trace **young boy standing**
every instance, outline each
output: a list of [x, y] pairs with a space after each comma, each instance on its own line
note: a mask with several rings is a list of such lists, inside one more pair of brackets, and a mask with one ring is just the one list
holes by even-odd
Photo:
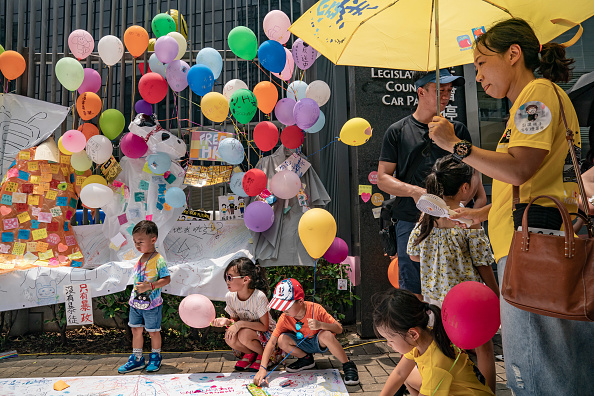
[[[142, 220], [133, 229], [133, 240], [136, 248], [142, 255], [134, 268], [134, 288], [130, 297], [129, 325], [131, 329], [133, 338], [132, 342], [133, 352], [127, 363], [121, 366], [118, 370], [120, 374], [142, 369], [146, 367], [148, 372], [154, 372], [159, 370], [161, 365], [161, 333], [162, 305], [161, 288], [170, 283], [170, 275], [163, 257], [154, 249], [158, 236], [158, 227], [153, 221]], [[143, 355], [143, 327], [149, 333], [152, 349], [147, 366]]]
[[[341, 345], [334, 335], [342, 333], [342, 326], [319, 304], [304, 300], [304, 290], [297, 280], [290, 278], [278, 283], [268, 308], [283, 311], [263, 353], [261, 362], [267, 362], [277, 343], [282, 350], [295, 356], [299, 359], [285, 368], [289, 372], [297, 372], [315, 367], [313, 353], [323, 353], [329, 350], [343, 365], [344, 381], [346, 385], [355, 385], [359, 384], [358, 370], [354, 362], [350, 361]], [[266, 366], [262, 364], [254, 379], [254, 383], [259, 386], [268, 372]]]

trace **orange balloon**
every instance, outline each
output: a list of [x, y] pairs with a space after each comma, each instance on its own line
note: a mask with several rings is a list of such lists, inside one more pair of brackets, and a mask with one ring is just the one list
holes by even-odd
[[26, 67], [26, 63], [24, 57], [19, 53], [15, 51], [9, 50], [10, 51], [5, 51], [0, 54], [0, 70], [7, 80], [13, 80], [21, 76], [24, 72]]
[[99, 135], [99, 129], [94, 124], [90, 123], [84, 123], [78, 127], [78, 130], [82, 132], [85, 136], [87, 140], [87, 141], [93, 136]]
[[253, 92], [256, 97], [257, 101], [257, 106], [263, 113], [268, 114], [272, 112], [278, 100], [278, 93], [277, 89], [274, 84], [268, 81], [263, 81], [254, 86]]
[[140, 26], [135, 25], [130, 27], [125, 31], [124, 36], [124, 42], [127, 49], [131, 55], [135, 58], [141, 55], [145, 52], [148, 47], [149, 43], [149, 36], [147, 32], [144, 28]]
[[398, 263], [398, 259], [396, 256], [391, 262], [388, 269], [388, 278], [390, 282], [394, 288], [399, 288], [399, 272]]
[[87, 121], [93, 118], [99, 114], [102, 108], [102, 103], [100, 97], [96, 94], [92, 92], [85, 92], [81, 94], [77, 100], [77, 110], [79, 115], [81, 119]]

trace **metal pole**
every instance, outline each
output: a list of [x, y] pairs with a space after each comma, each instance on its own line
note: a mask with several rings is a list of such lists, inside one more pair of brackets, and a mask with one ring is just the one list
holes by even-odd
[[435, 71], [436, 75], [436, 90], [437, 100], [436, 104], [437, 108], [437, 112], [436, 115], [439, 116], [440, 114], [440, 78], [439, 71], [440, 73], [439, 62], [439, 0], [434, 0], [435, 8], [434, 7], [435, 15], [435, 47], [436, 67]]

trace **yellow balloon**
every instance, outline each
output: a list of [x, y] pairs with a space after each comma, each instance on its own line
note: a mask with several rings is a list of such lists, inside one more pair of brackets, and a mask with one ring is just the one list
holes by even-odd
[[61, 136], [58, 141], [58, 147], [60, 151], [60, 152], [66, 155], [72, 155], [73, 153], [67, 150], [63, 147], [62, 140], [62, 136]]
[[345, 123], [340, 132], [340, 136], [339, 141], [352, 146], [359, 146], [367, 142], [371, 138], [372, 134], [372, 129], [370, 123], [364, 119], [356, 117], [349, 120]]
[[298, 227], [299, 236], [305, 248], [310, 256], [315, 259], [322, 257], [331, 245], [334, 240], [336, 235], [337, 227], [335, 220], [329, 212], [323, 209], [317, 208], [313, 208], [304, 213], [299, 222]]
[[176, 31], [181, 33], [187, 41], [188, 33], [188, 28], [186, 22], [184, 18], [180, 13], [179, 18], [181, 21], [181, 31], [178, 27], [178, 10], [172, 9], [170, 9], [168, 13], [173, 19], [175, 21], [176, 27]]
[[105, 186], [107, 186], [107, 182], [105, 178], [99, 175], [91, 175], [85, 179], [81, 186], [81, 189], [85, 187], [87, 185], [91, 183], [96, 183], [101, 184]]
[[229, 104], [226, 98], [221, 93], [217, 92], [210, 92], [202, 97], [201, 104], [201, 110], [205, 117], [214, 122], [223, 122], [228, 117], [229, 109]]
[[176, 41], [178, 45], [178, 53], [176, 57], [175, 56], [175, 60], [180, 60], [185, 55], [187, 48], [187, 42], [185, 38], [180, 33], [176, 32], [171, 32], [167, 34], [167, 35], [174, 38]]
[[156, 42], [156, 38], [152, 38], [150, 39], [149, 40], [149, 44], [147, 50], [153, 52], [154, 52], [154, 47]]

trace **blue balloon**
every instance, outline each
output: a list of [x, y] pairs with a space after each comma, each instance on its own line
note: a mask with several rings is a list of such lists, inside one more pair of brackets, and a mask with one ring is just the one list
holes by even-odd
[[223, 61], [221, 56], [218, 51], [213, 48], [209, 47], [205, 47], [198, 52], [196, 59], [196, 63], [205, 65], [210, 68], [212, 72], [215, 80], [219, 77], [222, 70], [223, 65]]
[[201, 65], [195, 65], [191, 67], [187, 74], [187, 80], [190, 87], [192, 91], [196, 94], [200, 96], [204, 96], [212, 90], [214, 83], [214, 77], [213, 73], [209, 67], [205, 65], [199, 64]]
[[285, 67], [286, 61], [286, 53], [284, 48], [278, 41], [272, 40], [268, 40], [261, 44], [258, 50], [258, 59], [261, 65], [266, 69], [272, 72], [277, 73], [281, 73]]
[[246, 197], [249, 195], [244, 191], [243, 186], [243, 178], [245, 174], [245, 172], [238, 172], [232, 174], [229, 184], [231, 189], [234, 194], [242, 197]]
[[180, 208], [186, 205], [186, 197], [184, 193], [180, 188], [176, 187], [169, 187], [165, 192], [165, 202], [173, 208]]
[[171, 159], [168, 154], [161, 152], [157, 152], [157, 153], [149, 155], [147, 158], [148, 169], [149, 168], [153, 174], [161, 175], [168, 171], [171, 165]]
[[305, 132], [310, 133], [316, 133], [318, 132], [324, 127], [325, 123], [325, 117], [324, 113], [320, 110], [319, 118], [318, 119], [314, 125], [307, 129], [305, 129]]
[[218, 147], [218, 154], [221, 159], [228, 163], [233, 165], [237, 165], [243, 162], [245, 154], [243, 146], [240, 141], [234, 138], [226, 138], [221, 140]]

